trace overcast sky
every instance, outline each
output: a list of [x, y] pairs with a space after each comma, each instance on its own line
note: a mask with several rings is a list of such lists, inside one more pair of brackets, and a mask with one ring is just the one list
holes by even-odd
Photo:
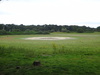
[[12, 24], [12, 23], [17, 24], [24, 24], [28, 25], [33, 24], [50, 24], [67, 25], [85, 25], [91, 27], [96, 27], [100, 26], [100, 0], [10, 0], [6, 1], [8, 0], [2, 0], [4, 1], [0, 1], [0, 23], [9, 24], [7, 23]]

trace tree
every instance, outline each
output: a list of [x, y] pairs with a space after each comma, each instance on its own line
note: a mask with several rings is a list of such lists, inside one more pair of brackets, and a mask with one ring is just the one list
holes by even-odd
[[4, 30], [0, 30], [0, 35], [6, 35], [7, 33], [8, 32]]
[[97, 26], [97, 31], [100, 32], [100, 25], [98, 28]]
[[0, 25], [0, 30], [3, 30], [3, 26], [5, 25], [1, 24]]
[[77, 30], [78, 33], [83, 33], [85, 31], [81, 28], [80, 28], [78, 29]]
[[[64, 25], [63, 26], [61, 25], [58, 25], [60, 26], [52, 24], [46, 25], [48, 24], [40, 25], [27, 25], [27, 26], [22, 24], [18, 25], [14, 24], [0, 24], [0, 27], [1, 33], [6, 34], [5, 32], [6, 31], [8, 35], [8, 33], [11, 34], [48, 34], [52, 32], [68, 32], [66, 33], [73, 32], [79, 32], [77, 33], [90, 32], [88, 33], [96, 31], [100, 31], [100, 26], [96, 28], [94, 28], [83, 26], [70, 25], [72, 26]], [[2, 31], [3, 29], [4, 31]]]
[[63, 27], [61, 31], [64, 32], [70, 33], [70, 32], [67, 28]]

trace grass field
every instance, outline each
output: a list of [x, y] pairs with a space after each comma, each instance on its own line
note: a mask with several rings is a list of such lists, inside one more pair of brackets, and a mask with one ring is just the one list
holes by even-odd
[[[100, 33], [84, 33], [82, 34], [78, 33], [53, 33], [49, 35], [8, 35], [0, 36], [0, 75], [100, 75]], [[29, 37], [71, 37], [76, 39], [57, 40], [25, 40], [22, 38], [26, 38]], [[40, 61], [42, 65], [38, 66], [33, 66], [33, 62], [36, 61]]]

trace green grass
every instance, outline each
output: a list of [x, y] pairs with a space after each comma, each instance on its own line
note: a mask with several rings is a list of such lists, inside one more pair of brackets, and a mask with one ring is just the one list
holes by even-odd
[[[8, 35], [0, 36], [0, 75], [100, 75], [100, 37], [100, 33], [82, 33], [84, 34], [76, 33], [53, 33], [49, 35]], [[33, 37], [54, 37], [72, 37], [77, 39], [57, 40], [52, 41], [50, 40], [25, 40], [22, 38]], [[34, 61], [38, 61], [37, 60], [41, 62], [41, 66], [34, 66], [32, 65]], [[16, 69], [19, 65], [20, 69]]]

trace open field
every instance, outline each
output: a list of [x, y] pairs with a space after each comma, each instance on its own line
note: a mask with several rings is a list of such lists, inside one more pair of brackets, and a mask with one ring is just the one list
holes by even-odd
[[[100, 33], [82, 33], [84, 34], [76, 33], [53, 33], [49, 35], [6, 35], [0, 36], [0, 75], [100, 75]], [[29, 38], [31, 37], [67, 37], [76, 38], [74, 39], [56, 40], [26, 40], [22, 38]], [[40, 61], [42, 65], [38, 66], [33, 66], [33, 62], [36, 61]]]

